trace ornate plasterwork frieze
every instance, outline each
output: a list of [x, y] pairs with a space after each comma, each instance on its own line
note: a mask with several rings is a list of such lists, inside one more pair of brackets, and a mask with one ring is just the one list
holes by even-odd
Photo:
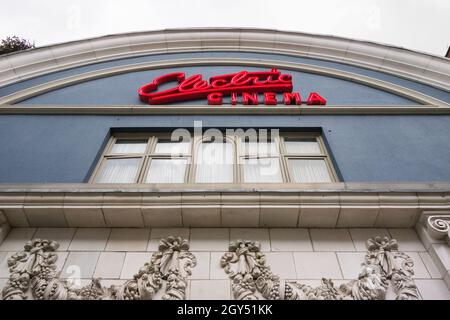
[[396, 240], [387, 238], [375, 237], [367, 241], [367, 251], [358, 279], [353, 280], [338, 287], [334, 285], [332, 279], [322, 279], [322, 284], [316, 288], [297, 282], [286, 282], [282, 281], [270, 271], [270, 267], [266, 264], [265, 255], [260, 252], [260, 246], [258, 242], [245, 240], [238, 240], [230, 243], [229, 251], [223, 255], [220, 262], [221, 266], [231, 279], [234, 298], [240, 300], [272, 299], [301, 300], [378, 300], [385, 299], [387, 290], [391, 282], [398, 300], [411, 300], [420, 299], [417, 288], [412, 279], [413, 271], [413, 261], [407, 254], [398, 251], [398, 245]]
[[428, 217], [427, 222], [427, 230], [430, 236], [435, 239], [440, 240], [446, 239], [447, 242], [450, 247], [450, 214], [448, 215], [433, 215]]
[[70, 281], [60, 279], [59, 274], [56, 270], [57, 253], [55, 251], [59, 246], [58, 242], [46, 240], [35, 239], [26, 243], [23, 251], [16, 253], [7, 260], [11, 276], [2, 291], [2, 299], [7, 300], [19, 300], [26, 299], [29, 293], [34, 299], [43, 300], [146, 300], [152, 299], [166, 281], [165, 293], [161, 298], [167, 300], [178, 300], [186, 298], [187, 278], [196, 264], [196, 258], [189, 250], [188, 241], [178, 237], [170, 236], [160, 241], [158, 251], [153, 254], [150, 261], [144, 265], [132, 279], [119, 286], [103, 287], [99, 279], [93, 279], [89, 285], [79, 288], [73, 287]]
[[[255, 300], [262, 299], [281, 300], [378, 300], [386, 298], [386, 293], [390, 284], [398, 300], [410, 300], [419, 299], [418, 290], [412, 278], [413, 272], [413, 261], [407, 254], [398, 251], [397, 241], [393, 239], [375, 237], [367, 241], [367, 250], [358, 279], [336, 286], [331, 279], [323, 279], [320, 286], [314, 287], [295, 281], [284, 281], [272, 272], [267, 264], [264, 253], [260, 252], [259, 242], [247, 240], [238, 240], [230, 243], [229, 251], [223, 255], [220, 261], [221, 266], [231, 279], [234, 298], [240, 300]], [[93, 279], [91, 283], [81, 288], [73, 286], [71, 282], [60, 278], [56, 268], [58, 242], [36, 239], [26, 243], [23, 251], [17, 252], [8, 259], [10, 277], [2, 292], [2, 299], [19, 300], [29, 297], [40, 300], [144, 300], [153, 299], [165, 282], [165, 293], [161, 298], [167, 300], [178, 300], [186, 298], [187, 278], [196, 264], [196, 257], [190, 252], [187, 240], [170, 236], [160, 241], [158, 251], [154, 253], [149, 261], [129, 280], [120, 285], [114, 285], [108, 288], [102, 286], [100, 279]]]

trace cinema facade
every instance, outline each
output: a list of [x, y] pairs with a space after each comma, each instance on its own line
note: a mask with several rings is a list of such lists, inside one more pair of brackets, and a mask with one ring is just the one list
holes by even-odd
[[2, 299], [366, 299], [450, 299], [450, 256], [449, 237], [450, 201], [450, 63], [449, 59], [389, 46], [343, 38], [271, 30], [206, 28], [171, 30], [114, 35], [43, 47], [0, 57], [0, 285]]

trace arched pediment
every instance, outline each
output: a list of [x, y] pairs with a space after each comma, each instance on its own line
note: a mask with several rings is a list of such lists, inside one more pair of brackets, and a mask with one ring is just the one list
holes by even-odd
[[[43, 47], [0, 57], [0, 105], [70, 105], [99, 106], [141, 105], [134, 92], [142, 85], [151, 81], [153, 76], [176, 70], [188, 73], [195, 72], [203, 74], [204, 78], [221, 73], [221, 70], [266, 70], [273, 67], [292, 73], [294, 78], [294, 88], [304, 95], [312, 90], [321, 92], [327, 97], [329, 106], [398, 106], [431, 105], [437, 107], [447, 107], [450, 102], [449, 83], [449, 65], [447, 59], [383, 45], [335, 37], [256, 29], [220, 29], [208, 28], [200, 29], [169, 30], [115, 35]], [[201, 105], [205, 102], [193, 101], [186, 104]]]

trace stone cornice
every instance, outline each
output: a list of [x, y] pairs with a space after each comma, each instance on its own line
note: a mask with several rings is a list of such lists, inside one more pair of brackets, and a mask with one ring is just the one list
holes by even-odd
[[[339, 227], [344, 225], [348, 227], [413, 227], [417, 222], [422, 211], [450, 210], [450, 184], [352, 184], [336, 183], [338, 184], [296, 185], [184, 185], [103, 185], [83, 184], [61, 185], [0, 185], [0, 208], [12, 226], [62, 226], [66, 227], [147, 226], [169, 227], [178, 226], [241, 227]], [[115, 222], [110, 224], [112, 213]]]
[[113, 35], [42, 47], [15, 54], [6, 55], [0, 58], [0, 86], [6, 85], [41, 75], [78, 66], [122, 58], [161, 53], [194, 52], [203, 50], [214, 51], [228, 51], [259, 52], [294, 55], [346, 63], [396, 75], [447, 90], [450, 90], [450, 64], [448, 59], [385, 45], [330, 36], [281, 31], [244, 28], [197, 28], [195, 29], [178, 29]]
[[80, 192], [89, 193], [93, 192], [108, 193], [113, 192], [124, 193], [143, 192], [156, 193], [191, 192], [275, 192], [279, 193], [288, 192], [377, 192], [385, 193], [394, 192], [424, 193], [443, 192], [450, 192], [450, 182], [398, 183], [379, 183], [340, 182], [336, 183], [315, 183], [307, 184], [285, 183], [279, 184], [275, 183], [229, 184], [221, 184], [217, 183], [211, 184], [206, 183], [202, 184], [104, 184], [78, 183], [46, 183], [40, 184], [36, 183], [24, 184], [0, 184], [0, 194], [15, 193], [31, 193], [35, 192], [54, 193], [76, 193]]
[[224, 114], [231, 115], [340, 115], [446, 115], [450, 114], [450, 107], [446, 107], [433, 105], [390, 106], [386, 105], [355, 106], [337, 105], [317, 106], [287, 106], [283, 105], [271, 106], [262, 106], [258, 109], [253, 106], [225, 106], [213, 107], [205, 105], [188, 105], [178, 106], [174, 105], [160, 106], [123, 105], [111, 106], [89, 105], [78, 106], [72, 105], [67, 106], [57, 105], [5, 105], [0, 107], [0, 114], [5, 114], [18, 115], [22, 114], [33, 115], [44, 115], [48, 114], [55, 115], [174, 115], [220, 115]]

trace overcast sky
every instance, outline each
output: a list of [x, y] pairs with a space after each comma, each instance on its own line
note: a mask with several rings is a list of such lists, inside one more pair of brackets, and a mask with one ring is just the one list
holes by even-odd
[[313, 0], [309, 1], [293, 0], [128, 0], [124, 1], [100, 0], [1, 0], [0, 21], [0, 39], [10, 35], [17, 35], [35, 42], [37, 46], [116, 33], [186, 27], [250, 27], [269, 28], [341, 36], [390, 44], [443, 56], [450, 44], [450, 0]]

